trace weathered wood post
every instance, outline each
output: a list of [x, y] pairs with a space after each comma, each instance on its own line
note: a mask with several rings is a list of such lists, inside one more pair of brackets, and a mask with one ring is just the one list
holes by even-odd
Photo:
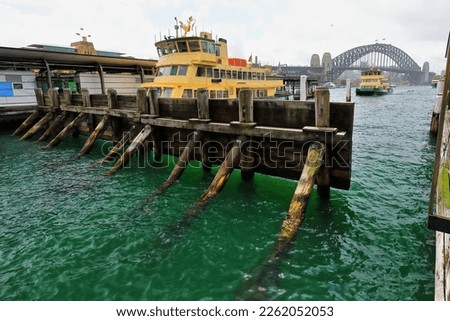
[[137, 135], [140, 132], [141, 128], [139, 128], [135, 125], [133, 125], [129, 132], [125, 132], [122, 137], [120, 141], [115, 144], [101, 160], [92, 165], [92, 167], [95, 167], [107, 162], [112, 161], [124, 150], [125, 145], [133, 140]]
[[[160, 113], [159, 104], [159, 90], [155, 89], [151, 89], [149, 94], [148, 96], [149, 104], [149, 108], [150, 118], [158, 118]], [[153, 142], [153, 153], [154, 161], [157, 162], [161, 162], [162, 158], [161, 143], [159, 137], [159, 135], [157, 131], [153, 131], [151, 134], [151, 139]]]
[[103, 175], [109, 175], [114, 173], [125, 166], [129, 161], [136, 151], [140, 148], [144, 146], [144, 142], [151, 133], [152, 129], [150, 125], [146, 125], [136, 137], [132, 142], [130, 145], [122, 155], [117, 161], [113, 167], [106, 173]]
[[301, 101], [305, 101], [307, 98], [306, 91], [306, 87], [307, 77], [306, 75], [302, 75], [300, 78], [300, 96], [299, 100]]
[[54, 111], [59, 108], [60, 104], [60, 101], [58, 89], [54, 88], [50, 88], [48, 92], [49, 97], [50, 101], [51, 110]]
[[67, 112], [62, 112], [51, 124], [38, 140], [39, 141], [45, 141], [48, 139], [52, 138], [57, 135], [57, 133], [61, 131], [65, 121], [67, 120], [68, 116], [69, 116]]
[[198, 120], [201, 120], [207, 122], [211, 120], [210, 118], [209, 111], [209, 94], [207, 89], [205, 88], [199, 88], [197, 91], [197, 102], [198, 116]]
[[183, 150], [178, 160], [166, 181], [154, 192], [148, 197], [151, 199], [159, 195], [171, 186], [175, 181], [179, 179], [192, 158], [196, 142], [200, 141], [201, 142], [203, 134], [202, 132], [194, 131], [191, 135], [191, 137], [186, 145]]
[[[211, 121], [210, 117], [209, 106], [209, 91], [205, 88], [199, 88], [197, 91], [197, 118], [191, 119], [188, 121], [193, 122], [202, 122], [206, 123]], [[206, 143], [209, 139], [209, 135], [205, 134], [206, 135], [202, 135], [201, 155], [202, 169], [206, 172], [211, 171], [211, 162], [209, 157], [208, 148]]]
[[107, 127], [110, 121], [110, 116], [108, 115], [104, 115], [102, 119], [98, 124], [95, 129], [91, 134], [80, 151], [78, 155], [83, 155], [89, 153], [92, 149], [96, 140], [103, 134]]
[[44, 96], [41, 88], [35, 88], [34, 90], [36, 98], [37, 104], [37, 106], [45, 106]]
[[147, 98], [146, 94], [146, 90], [143, 88], [139, 88], [137, 89], [136, 100], [136, 109], [139, 113], [144, 114], [148, 114], [150, 113], [149, 106], [149, 101]]
[[315, 141], [308, 149], [307, 158], [295, 191], [291, 201], [288, 213], [283, 221], [277, 241], [270, 254], [262, 265], [253, 272], [251, 278], [246, 281], [238, 290], [238, 295], [237, 299], [244, 300], [267, 300], [266, 294], [267, 283], [269, 283], [273, 275], [280, 263], [280, 258], [283, 257], [294, 240], [303, 221], [308, 201], [314, 185], [314, 178], [320, 168], [325, 148], [323, 144]]
[[159, 93], [157, 89], [151, 89], [148, 97], [149, 99], [149, 107], [150, 117], [155, 118], [159, 117], [159, 112], [160, 114], [159, 107]]
[[[17, 135], [26, 130], [32, 128], [30, 127], [34, 125], [41, 114], [38, 107], [30, 116], [28, 116], [23, 122], [14, 132], [12, 135], [13, 136]], [[38, 106], [45, 106], [44, 95], [41, 88], [34, 88], [34, 93], [36, 97], [36, 101]]]
[[65, 106], [69, 106], [72, 105], [72, 93], [70, 89], [68, 88], [64, 88], [63, 90], [63, 94], [65, 105]]
[[[231, 126], [236, 127], [243, 127], [252, 128], [256, 126], [256, 124], [254, 121], [254, 113], [253, 92], [250, 88], [244, 88], [239, 91], [238, 97], [239, 101], [239, 122], [234, 121], [230, 123]], [[240, 163], [241, 177], [244, 180], [251, 180], [254, 176], [254, 159], [252, 156], [252, 143], [251, 139], [246, 140], [248, 141], [242, 142], [241, 147]]]
[[77, 117], [64, 128], [56, 137], [52, 139], [46, 147], [52, 147], [57, 145], [72, 131], [78, 127], [81, 123], [83, 121], [87, 118], [88, 115], [84, 113], [80, 113]]
[[439, 80], [437, 86], [437, 92], [433, 109], [430, 127], [430, 133], [437, 135], [439, 122], [439, 117], [442, 103], [442, 99], [444, 87], [444, 82], [443, 80]]
[[243, 123], [251, 125], [257, 125], [254, 123], [253, 104], [253, 93], [251, 89], [248, 88], [244, 88], [239, 91], [239, 123]]
[[351, 81], [350, 79], [346, 79], [346, 102], [351, 102]]
[[[92, 107], [92, 105], [90, 97], [90, 93], [88, 89], [86, 88], [82, 88], [81, 91], [83, 107], [87, 108]], [[87, 125], [89, 129], [89, 131], [93, 131], [94, 127], [94, 116], [91, 114], [87, 114]]]
[[51, 112], [49, 112], [42, 118], [31, 128], [21, 137], [21, 140], [23, 140], [27, 139], [31, 137], [42, 128], [53, 118], [53, 113]]
[[[329, 89], [325, 87], [317, 87], [315, 93], [316, 100], [315, 101], [315, 123], [316, 127], [330, 127], [330, 96]], [[328, 165], [327, 158], [330, 156], [328, 150], [328, 146], [325, 146], [325, 154], [324, 158], [325, 160], [323, 165], [320, 169], [317, 176], [317, 186], [318, 192], [320, 196], [325, 198], [329, 198], [330, 194], [330, 176], [329, 169], [325, 167], [327, 163]]]
[[[121, 139], [122, 129], [122, 119], [118, 117], [112, 117], [111, 121], [111, 125], [113, 132], [113, 141], [117, 142]], [[114, 89], [108, 89], [107, 92], [108, 109], [118, 109], [119, 107], [117, 93], [118, 92]]]
[[200, 197], [187, 213], [188, 216], [193, 215], [200, 210], [206, 206], [208, 202], [217, 196], [223, 188], [228, 180], [234, 168], [238, 166], [240, 158], [240, 146], [242, 142], [246, 138], [242, 137], [238, 137], [240, 138], [233, 143], [224, 160], [220, 166], [213, 180], [208, 188]]

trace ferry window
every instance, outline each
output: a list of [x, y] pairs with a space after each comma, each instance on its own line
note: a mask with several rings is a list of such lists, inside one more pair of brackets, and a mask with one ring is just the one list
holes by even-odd
[[162, 53], [161, 48], [157, 48], [158, 56], [161, 57], [162, 55]]
[[219, 69], [214, 69], [213, 72], [213, 78], [220, 78], [220, 76]]
[[161, 47], [161, 54], [163, 55], [167, 55], [169, 53], [168, 49], [166, 45], [165, 45]]
[[242, 71], [238, 71], [238, 79], [242, 79]]
[[168, 76], [170, 73], [170, 69], [172, 69], [168, 66], [166, 67], [164, 67], [163, 70], [163, 76]]
[[164, 67], [161, 67], [157, 69], [156, 76], [162, 76], [163, 75], [163, 71]]
[[228, 98], [229, 96], [228, 95], [228, 91], [226, 90], [224, 91], [223, 92], [223, 98]]
[[207, 76], [208, 78], [212, 78], [212, 68], [207, 68]]
[[198, 41], [190, 41], [188, 42], [189, 46], [189, 50], [192, 52], [196, 52], [200, 51], [200, 45]]
[[220, 56], [220, 47], [221, 46], [217, 45], [215, 47], [215, 54], [216, 56]]
[[257, 73], [255, 72], [253, 73], [252, 74], [252, 79], [255, 80], [257, 79]]
[[202, 51], [204, 52], [208, 52], [208, 43], [206, 41], [202, 41]]
[[232, 79], [237, 79], [237, 72], [238, 71], [234, 70], [232, 72]]
[[167, 42], [168, 53], [175, 53], [177, 51], [174, 43], [173, 42], [169, 42], [168, 44]]
[[187, 45], [186, 41], [179, 41], [178, 43], [177, 41], [178, 51], [181, 52], [186, 52], [188, 51], [187, 46]]
[[220, 78], [225, 79], [226, 78], [225, 74], [225, 70], [220, 70]]
[[193, 93], [192, 89], [184, 89], [182, 96], [182, 98], [193, 98]]
[[172, 93], [172, 88], [165, 88], [162, 93], [161, 97], [166, 98], [170, 98]]
[[222, 90], [218, 90], [217, 93], [217, 98], [223, 98], [223, 91]]
[[211, 90], [210, 93], [210, 98], [216, 98], [216, 91], [215, 90]]
[[213, 53], [215, 52], [215, 48], [213, 47], [215, 47], [213, 43], [208, 43], [208, 51], [209, 53]]
[[170, 70], [170, 74], [171, 76], [176, 75], [177, 75], [178, 66], [172, 66]]
[[197, 70], [196, 76], [199, 77], [205, 77], [206, 75], [206, 68], [204, 67], [198, 67]]
[[186, 75], [188, 66], [186, 65], [180, 65], [178, 71], [178, 75], [182, 76]]
[[226, 73], [226, 77], [227, 79], [231, 79], [231, 70], [227, 70]]
[[247, 78], [247, 72], [243, 72], [243, 79], [246, 80]]

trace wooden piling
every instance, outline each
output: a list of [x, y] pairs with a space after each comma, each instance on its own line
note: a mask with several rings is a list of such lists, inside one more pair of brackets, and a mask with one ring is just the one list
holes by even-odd
[[66, 88], [63, 89], [64, 104], [66, 107], [72, 105], [72, 93], [70, 89]]
[[110, 120], [110, 116], [108, 115], [104, 115], [102, 119], [98, 124], [95, 129], [91, 134], [80, 151], [78, 155], [83, 155], [89, 153], [93, 147], [95, 142], [104, 132], [105, 131]]
[[239, 123], [253, 124], [254, 122], [253, 100], [253, 94], [252, 90], [248, 88], [244, 88], [239, 91]]
[[48, 94], [50, 101], [50, 106], [52, 110], [53, 111], [54, 111], [59, 108], [60, 104], [59, 93], [57, 88], [50, 88], [48, 92]]
[[179, 179], [192, 158], [195, 145], [196, 141], [201, 141], [202, 137], [202, 132], [193, 132], [191, 137], [186, 145], [175, 166], [167, 179], [156, 191], [151, 194], [150, 198], [153, 198], [159, 195], [172, 185], [175, 181]]
[[38, 140], [39, 141], [45, 141], [49, 139], [53, 139], [62, 129], [64, 123], [68, 117], [68, 113], [64, 112], [57, 116], [56, 118], [50, 125], [47, 129], [41, 136]]
[[[91, 99], [89, 90], [87, 88], [83, 88], [81, 89], [82, 101], [83, 107], [89, 108], [92, 107]], [[89, 131], [93, 131], [94, 127], [94, 117], [92, 114], [88, 114], [87, 117], [87, 124]]]
[[30, 129], [21, 137], [21, 140], [25, 140], [33, 136], [37, 132], [41, 129], [53, 118], [53, 113], [51, 112], [49, 112], [42, 118]]
[[350, 79], [346, 79], [346, 102], [351, 102], [351, 81]]
[[136, 110], [140, 113], [150, 114], [149, 104], [149, 100], [147, 99], [146, 92], [145, 88], [139, 88], [138, 90], [137, 88], [136, 101]]
[[287, 216], [283, 222], [281, 228], [277, 241], [272, 251], [264, 262], [253, 271], [250, 279], [246, 280], [237, 290], [236, 299], [241, 300], [268, 300], [266, 290], [274, 280], [272, 279], [277, 277], [280, 264], [281, 258], [287, 255], [288, 249], [293, 242], [304, 219], [304, 214], [306, 210], [308, 200], [311, 194], [314, 184], [314, 179], [321, 165], [325, 150], [325, 146], [321, 143], [313, 142], [308, 150], [307, 159], [290, 204]]
[[302, 173], [291, 201], [288, 213], [282, 225], [276, 246], [275, 247], [277, 253], [280, 253], [284, 251], [289, 243], [294, 239], [300, 226], [303, 221], [307, 203], [313, 188], [315, 175], [317, 174], [322, 164], [323, 157], [325, 152], [325, 146], [321, 143], [315, 142], [309, 147], [306, 161]]
[[242, 143], [241, 147], [240, 168], [241, 176], [242, 180], [247, 181], [253, 179], [254, 175], [255, 158], [254, 158], [257, 154], [253, 152], [252, 140], [250, 139]]
[[124, 148], [126, 144], [133, 140], [139, 132], [141, 128], [139, 128], [135, 125], [133, 125], [129, 132], [124, 133], [120, 141], [115, 144], [103, 158], [99, 161], [93, 164], [92, 166], [95, 167], [107, 162], [112, 161], [114, 160], [116, 156], [120, 154], [120, 153]]
[[192, 207], [188, 213], [192, 214], [199, 211], [206, 206], [208, 202], [218, 195], [225, 185], [229, 178], [234, 168], [235, 168], [239, 165], [240, 155], [240, 146], [242, 142], [245, 138], [241, 137], [233, 143], [224, 160], [220, 166], [218, 171], [215, 176], [212, 182], [208, 188], [200, 197]]
[[37, 105], [40, 106], [45, 106], [44, 98], [42, 89], [40, 88], [36, 88], [34, 89]]
[[30, 128], [34, 125], [37, 119], [39, 118], [41, 114], [39, 110], [36, 110], [16, 129], [12, 135], [17, 135]]
[[[111, 122], [111, 126], [113, 131], [113, 141], [118, 141], [121, 139], [122, 129], [122, 119], [118, 117], [113, 117], [110, 122]], [[119, 107], [117, 93], [118, 92], [114, 89], [108, 89], [107, 92], [108, 109], [118, 109]]]
[[52, 139], [48, 145], [45, 147], [53, 147], [59, 144], [68, 134], [79, 126], [81, 122], [85, 120], [86, 119], [88, 115], [84, 113], [80, 113], [77, 117], [64, 128], [56, 137]]
[[[315, 123], [317, 128], [324, 127], [330, 127], [330, 96], [329, 89], [325, 87], [317, 87], [315, 94], [316, 99], [315, 102]], [[320, 197], [326, 198], [330, 198], [330, 173], [328, 168], [326, 167], [327, 163], [325, 163], [325, 166], [322, 166], [317, 176], [317, 186], [318, 192]], [[329, 153], [325, 150], [325, 158], [329, 157]]]
[[151, 89], [150, 91], [149, 98], [149, 102], [150, 116], [153, 118], [159, 117], [160, 112], [159, 109], [159, 93], [157, 89]]
[[197, 101], [198, 119], [201, 120], [206, 121], [210, 121], [209, 104], [209, 93], [207, 89], [205, 88], [201, 88], [197, 90]]
[[152, 132], [152, 128], [150, 125], [146, 125], [136, 137], [120, 158], [119, 158], [115, 164], [105, 175], [110, 175], [116, 172], [127, 164], [131, 158], [137, 150], [138, 149], [143, 146], [144, 142], [151, 133]]
[[304, 101], [307, 99], [306, 87], [307, 77], [306, 75], [301, 75], [300, 78], [300, 96], [299, 100]]

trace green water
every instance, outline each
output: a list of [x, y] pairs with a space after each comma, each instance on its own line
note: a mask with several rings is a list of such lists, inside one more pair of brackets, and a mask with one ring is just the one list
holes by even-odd
[[[108, 178], [101, 176], [107, 167], [91, 169], [90, 165], [102, 157], [102, 141], [89, 155], [76, 159], [75, 155], [83, 145], [85, 137], [68, 138], [58, 147], [49, 150], [36, 140], [22, 141], [6, 132], [1, 132], [0, 140], [0, 300], [234, 300], [239, 288], [266, 259], [273, 247], [296, 185], [294, 181], [258, 175], [250, 182], [241, 182], [239, 172], [235, 171], [223, 191], [186, 228], [173, 228], [182, 216], [208, 186], [214, 175], [190, 166], [179, 181], [164, 194], [149, 203], [146, 198], [168, 177], [171, 167], [153, 166], [140, 167], [137, 159], [127, 168]], [[288, 255], [272, 273], [266, 291], [267, 299], [288, 300], [432, 300], [434, 296], [434, 233], [426, 228], [426, 221], [434, 148], [434, 142], [427, 133], [436, 90], [428, 87], [399, 87], [393, 95], [377, 97], [356, 97], [352, 183], [350, 191], [332, 190], [330, 201], [320, 203], [314, 190], [309, 203], [304, 223]], [[335, 88], [331, 93], [332, 100], [344, 100], [345, 91]]]

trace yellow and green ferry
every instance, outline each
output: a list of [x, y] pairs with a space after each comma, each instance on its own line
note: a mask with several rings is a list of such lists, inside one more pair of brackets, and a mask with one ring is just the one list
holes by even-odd
[[274, 79], [267, 79], [271, 68], [252, 63], [252, 57], [245, 59], [228, 57], [228, 50], [227, 41], [221, 38], [214, 40], [210, 32], [200, 32], [199, 36], [188, 36], [192, 29], [194, 20], [190, 17], [186, 25], [180, 22], [181, 27], [184, 31], [183, 36], [178, 36], [178, 25], [176, 25], [176, 37], [164, 37], [165, 39], [155, 43], [159, 58], [157, 65], [157, 73], [153, 82], [142, 83], [142, 87], [149, 89], [155, 88], [159, 90], [161, 98], [196, 98], [198, 88], [207, 88], [210, 98], [238, 98], [239, 89], [248, 88], [252, 89], [255, 98], [275, 97], [276, 89], [284, 86], [282, 80]]
[[356, 88], [356, 95], [363, 96], [370, 96], [383, 95], [388, 94], [394, 92], [389, 82], [388, 78], [386, 78], [381, 70], [369, 69], [369, 70], [361, 72], [361, 79], [360, 86]]

